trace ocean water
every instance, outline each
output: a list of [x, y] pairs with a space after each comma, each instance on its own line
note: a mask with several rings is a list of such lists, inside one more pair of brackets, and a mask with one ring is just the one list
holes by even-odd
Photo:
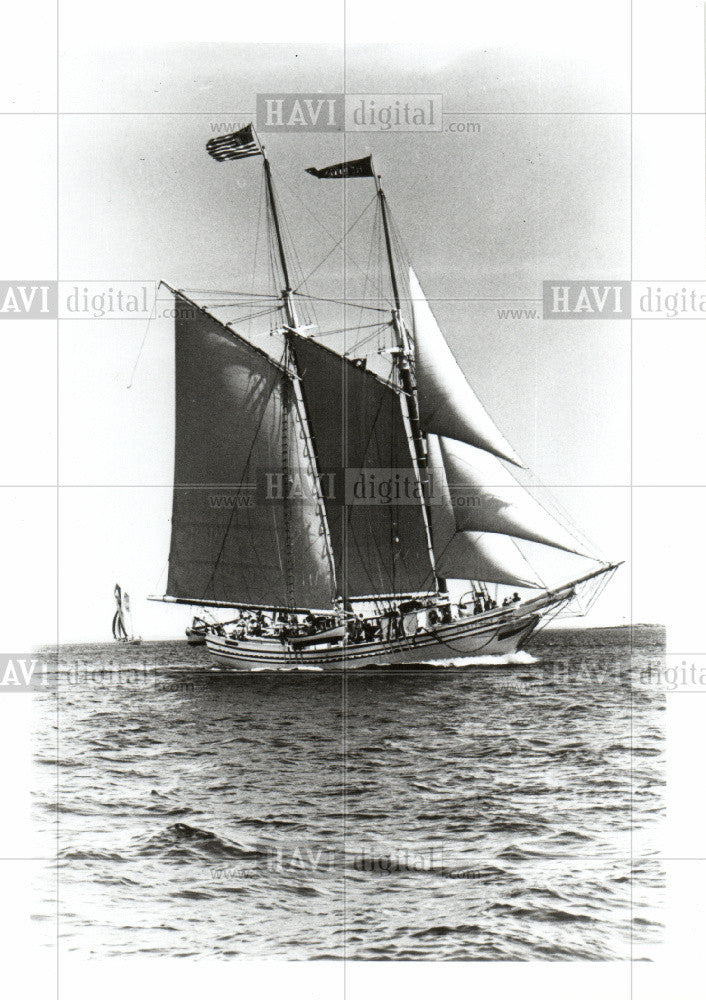
[[664, 788], [664, 691], [651, 675], [664, 661], [664, 633], [655, 627], [543, 632], [518, 656], [428, 669], [348, 673], [237, 674], [211, 667], [206, 650], [177, 642], [63, 647], [59, 690], [35, 694], [34, 821], [54, 853], [37, 869], [37, 926], [60, 951], [97, 956], [155, 955], [235, 958], [489, 960], [650, 958], [660, 941], [664, 875], [659, 858]]

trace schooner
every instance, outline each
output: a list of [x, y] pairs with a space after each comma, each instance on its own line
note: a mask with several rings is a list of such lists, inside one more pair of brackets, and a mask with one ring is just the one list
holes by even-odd
[[[390, 306], [382, 321], [390, 344], [379, 352], [390, 366], [386, 374], [378, 373], [365, 355], [354, 357], [326, 346], [299, 313], [308, 296], [294, 282], [270, 162], [252, 126], [208, 141], [207, 150], [218, 162], [260, 157], [274, 269], [280, 279], [271, 310], [277, 321], [266, 344], [246, 334], [245, 325], [218, 315], [222, 308], [202, 306], [185, 291], [165, 286], [174, 301], [175, 409], [174, 485], [166, 593], [153, 599], [194, 606], [207, 616], [215, 609], [232, 610], [228, 621], [199, 619], [198, 633], [216, 662], [240, 669], [328, 669], [448, 661], [471, 656], [515, 653], [537, 629], [561, 613], [571, 613], [580, 596], [589, 607], [620, 564], [600, 561], [520, 484], [508, 467], [524, 467], [478, 399], [449, 348], [412, 268], [402, 271], [397, 261], [390, 209], [370, 156], [307, 172], [318, 180], [370, 178], [374, 185]], [[520, 539], [590, 559], [586, 572], [558, 587], [546, 588], [515, 541]]]

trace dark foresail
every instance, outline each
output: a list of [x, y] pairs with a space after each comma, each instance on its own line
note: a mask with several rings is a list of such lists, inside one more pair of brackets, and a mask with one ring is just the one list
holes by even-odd
[[[434, 580], [427, 547], [421, 502], [407, 495], [399, 503], [394, 495], [397, 482], [415, 482], [408, 436], [404, 426], [398, 392], [380, 378], [312, 340], [291, 333], [290, 343], [302, 381], [303, 395], [316, 452], [317, 468], [322, 477], [324, 497], [339, 590], [345, 597], [433, 590]], [[362, 484], [357, 497], [352, 493], [353, 478]], [[379, 489], [386, 476], [390, 485]]]
[[247, 604], [331, 608], [334, 587], [322, 519], [312, 479], [312, 468], [298, 416], [289, 375], [272, 359], [185, 298], [176, 293], [175, 348], [175, 474], [167, 595], [173, 598]]

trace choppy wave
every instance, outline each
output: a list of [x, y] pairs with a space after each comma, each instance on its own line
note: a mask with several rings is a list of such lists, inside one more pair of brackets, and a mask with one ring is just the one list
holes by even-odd
[[[400, 959], [575, 960], [649, 957], [660, 938], [664, 874], [656, 856], [663, 810], [664, 694], [654, 686], [628, 684], [630, 676], [663, 657], [663, 636], [655, 630], [544, 631], [530, 649], [511, 656], [461, 657], [439, 670], [390, 672], [352, 671], [344, 676], [313, 671], [245, 673], [211, 669], [206, 650], [177, 643], [146, 644], [116, 653], [114, 646], [72, 647], [64, 662], [100, 668], [118, 660], [153, 668], [151, 684], [74, 685], [60, 705], [60, 751], [57, 755], [55, 700], [38, 695], [34, 822], [52, 845], [58, 833], [61, 931], [74, 951], [102, 955], [198, 955], [229, 957]], [[36, 924], [42, 929], [56, 911], [54, 869], [41, 873]]]

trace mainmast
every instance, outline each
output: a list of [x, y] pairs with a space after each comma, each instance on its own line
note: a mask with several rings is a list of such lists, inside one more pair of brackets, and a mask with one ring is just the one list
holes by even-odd
[[397, 344], [395, 358], [404, 394], [405, 423], [409, 425], [410, 444], [413, 450], [412, 456], [416, 475], [424, 500], [422, 506], [427, 544], [437, 590], [446, 592], [446, 581], [437, 575], [431, 530], [428, 490], [429, 486], [427, 473], [428, 457], [426, 443], [421, 427], [416, 383], [413, 366], [414, 352], [409, 332], [401, 316], [401, 302], [392, 246], [389, 221], [389, 211], [380, 176], [373, 169], [378, 199], [380, 204], [386, 250], [394, 303], [391, 321]]

